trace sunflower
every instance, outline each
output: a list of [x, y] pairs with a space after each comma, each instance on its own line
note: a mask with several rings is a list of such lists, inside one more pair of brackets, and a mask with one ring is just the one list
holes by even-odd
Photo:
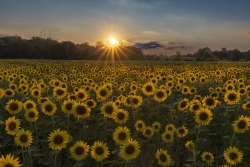
[[175, 132], [176, 128], [174, 124], [170, 123], [171, 124], [167, 124], [165, 127], [165, 130], [168, 131]]
[[185, 144], [185, 146], [189, 151], [194, 152], [195, 150], [195, 145], [191, 139], [189, 142], [188, 140]]
[[250, 101], [247, 102], [242, 105], [242, 108], [245, 110], [250, 110]]
[[126, 142], [130, 139], [130, 134], [131, 134], [129, 129], [126, 127], [117, 127], [114, 132], [113, 135], [113, 140], [118, 144], [122, 144]]
[[231, 104], [235, 104], [240, 100], [240, 96], [239, 92], [237, 92], [234, 90], [231, 90], [227, 91], [224, 95], [224, 101], [228, 104], [233, 105]]
[[9, 100], [6, 104], [6, 109], [10, 114], [14, 114], [19, 113], [22, 109], [22, 103], [17, 100], [14, 100], [13, 99]]
[[138, 141], [130, 139], [127, 142], [120, 146], [120, 150], [119, 153], [120, 157], [127, 161], [129, 161], [133, 159], [138, 158], [136, 157], [140, 154], [141, 150], [140, 152], [140, 146], [138, 142]]
[[64, 88], [59, 87], [55, 87], [53, 90], [53, 96], [57, 98], [59, 100], [63, 98], [67, 95], [67, 90]]
[[145, 127], [146, 126], [143, 120], [137, 120], [135, 123], [135, 127], [137, 131], [143, 131], [143, 130]]
[[90, 147], [88, 144], [82, 141], [77, 141], [69, 150], [71, 155], [75, 160], [80, 161], [84, 159], [88, 156], [88, 154]]
[[75, 103], [75, 101], [71, 99], [67, 99], [66, 101], [65, 99], [61, 107], [61, 108], [64, 114], [65, 113], [67, 115], [73, 114], [72, 113], [73, 106]]
[[66, 145], [69, 141], [69, 134], [67, 133], [68, 132], [63, 130], [57, 129], [55, 130], [49, 134], [48, 140], [49, 144], [49, 147], [54, 150], [61, 150], [66, 147]]
[[243, 154], [242, 152], [238, 150], [239, 149], [235, 147], [231, 147], [231, 146], [225, 150], [223, 154], [224, 157], [228, 164], [232, 165], [236, 165], [236, 164], [241, 162], [242, 160]]
[[97, 97], [102, 100], [104, 101], [105, 100], [112, 94], [111, 89], [110, 91], [107, 87], [103, 86], [102, 87], [96, 90]]
[[142, 103], [143, 100], [141, 96], [133, 95], [135, 96], [131, 96], [130, 101], [131, 106], [135, 108], [139, 107]]
[[119, 108], [114, 112], [113, 116], [113, 120], [114, 118], [115, 122], [121, 124], [126, 123], [126, 122], [128, 119], [128, 115], [129, 115], [128, 111], [127, 111], [123, 109]]
[[156, 158], [158, 161], [158, 165], [165, 167], [170, 165], [172, 160], [170, 155], [168, 154], [167, 150], [159, 149], [158, 149], [156, 153]]
[[5, 127], [6, 125], [5, 129], [7, 134], [12, 135], [13, 135], [19, 130], [20, 126], [20, 120], [15, 118], [14, 116], [9, 118], [5, 121]]
[[72, 108], [72, 112], [74, 116], [75, 117], [79, 119], [82, 118], [86, 118], [90, 116], [90, 112], [91, 110], [85, 103], [77, 102], [79, 103], [74, 103]]
[[41, 104], [42, 111], [45, 115], [52, 116], [54, 113], [55, 115], [55, 113], [57, 109], [56, 104], [49, 100]]
[[250, 125], [250, 118], [246, 116], [241, 115], [238, 119], [239, 120], [234, 121], [234, 123], [232, 125], [234, 129], [234, 132], [241, 133], [243, 133], [248, 130], [248, 129]]
[[108, 158], [108, 157], [110, 153], [108, 149], [109, 149], [106, 144], [107, 143], [104, 143], [100, 141], [96, 141], [91, 147], [91, 154], [92, 158], [93, 158], [98, 161], [102, 161], [103, 159]]
[[8, 89], [4, 90], [5, 92], [5, 96], [10, 97], [14, 97], [15, 93], [12, 89]]
[[125, 97], [123, 101], [124, 105], [128, 107], [131, 107], [133, 105], [131, 103], [132, 95], [129, 95]]
[[190, 88], [189, 87], [184, 85], [185, 86], [182, 86], [181, 90], [182, 94], [186, 95], [190, 93]]
[[189, 111], [194, 113], [200, 109], [201, 107], [201, 103], [197, 100], [192, 100], [189, 105]]
[[30, 122], [34, 122], [38, 119], [39, 113], [37, 110], [38, 109], [32, 108], [27, 110], [26, 109], [24, 116], [26, 120]]
[[178, 137], [185, 137], [188, 133], [189, 132], [187, 128], [184, 126], [177, 128], [176, 131], [175, 131]]
[[201, 155], [202, 161], [206, 162], [208, 164], [212, 164], [214, 160], [214, 157], [212, 153], [208, 152], [203, 152]]
[[149, 82], [146, 83], [142, 86], [142, 90], [144, 94], [148, 96], [153, 94], [155, 90], [155, 87], [153, 83]]
[[93, 109], [94, 108], [96, 107], [97, 103], [92, 99], [87, 99], [89, 100], [85, 100], [87, 101], [85, 102], [88, 107]]
[[39, 98], [41, 95], [41, 90], [37, 88], [31, 90], [31, 95], [36, 98]]
[[158, 102], [163, 102], [165, 99], [166, 101], [166, 99], [168, 96], [165, 90], [163, 89], [156, 89], [153, 94], [153, 98]]
[[209, 124], [213, 117], [212, 117], [213, 115], [211, 111], [212, 110], [210, 110], [206, 108], [201, 108], [201, 109], [195, 112], [195, 121], [199, 124], [203, 125], [204, 126]]
[[105, 116], [103, 117], [113, 118], [113, 114], [116, 112], [117, 108], [115, 104], [113, 103], [115, 102], [109, 101], [108, 101], [104, 103], [103, 104], [100, 109], [102, 114]]
[[189, 104], [188, 99], [185, 98], [179, 102], [178, 105], [178, 109], [179, 111], [183, 111], [187, 109], [189, 106]]
[[32, 133], [28, 130], [24, 131], [26, 130], [22, 129], [18, 131], [15, 135], [16, 135], [14, 139], [16, 144], [22, 147], [23, 148], [30, 146], [30, 144], [31, 144], [33, 140], [32, 135]]
[[143, 130], [142, 133], [145, 137], [150, 138], [154, 135], [154, 128], [150, 126], [146, 126]]
[[85, 90], [81, 88], [82, 89], [79, 89], [76, 93], [75, 91], [76, 100], [78, 101], [82, 101], [86, 100], [89, 96], [88, 92], [87, 94]]
[[161, 128], [161, 125], [159, 121], [155, 121], [152, 125], [152, 126], [154, 130], [154, 132], [159, 132]]
[[202, 102], [203, 106], [211, 109], [215, 108], [218, 103], [218, 100], [214, 99], [213, 97], [207, 96], [203, 98]]
[[163, 132], [165, 133], [162, 133], [161, 137], [163, 141], [167, 143], [172, 142], [173, 142], [174, 138], [174, 133], [171, 131], [166, 130], [166, 131]]
[[5, 158], [3, 155], [2, 155], [0, 159], [0, 167], [20, 167], [22, 166], [19, 161], [19, 158], [14, 158], [14, 155], [8, 154], [7, 154]]
[[35, 109], [36, 107], [36, 103], [32, 100], [26, 100], [23, 104], [23, 106], [24, 110]]

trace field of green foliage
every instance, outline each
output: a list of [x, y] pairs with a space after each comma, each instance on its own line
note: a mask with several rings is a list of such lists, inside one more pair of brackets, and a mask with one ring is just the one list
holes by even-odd
[[250, 134], [249, 130], [250, 122], [250, 67], [248, 63], [194, 63], [180, 62], [176, 63], [158, 62], [133, 62], [55, 61], [1, 60], [0, 65], [0, 167], [38, 166], [65, 167], [97, 166], [134, 167], [146, 167], [165, 166], [178, 167], [182, 166], [189, 167], [203, 167], [213, 166], [220, 167], [239, 166], [250, 166]]

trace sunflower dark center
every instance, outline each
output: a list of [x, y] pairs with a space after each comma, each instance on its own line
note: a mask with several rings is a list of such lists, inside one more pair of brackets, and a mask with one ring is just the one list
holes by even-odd
[[17, 126], [15, 122], [11, 122], [8, 127], [9, 127], [10, 130], [15, 130], [15, 129]]
[[35, 113], [31, 111], [31, 113], [30, 111], [28, 115], [29, 117], [30, 118], [34, 118], [35, 117]]
[[38, 91], [34, 91], [34, 95], [37, 96], [39, 95], [39, 92]]
[[234, 101], [236, 98], [236, 94], [232, 93], [231, 92], [228, 96], [228, 98], [230, 101]]
[[27, 135], [23, 134], [20, 136], [20, 141], [23, 143], [27, 142], [28, 138]]
[[160, 160], [163, 162], [165, 162], [167, 159], [166, 155], [162, 154], [160, 156]]
[[71, 110], [73, 105], [72, 103], [67, 103], [65, 106], [65, 107], [67, 110]]
[[139, 102], [140, 101], [136, 98], [133, 98], [132, 102], [134, 103], [132, 104], [138, 104]]
[[89, 106], [93, 106], [94, 105], [93, 101], [88, 101], [86, 104]]
[[133, 154], [135, 150], [135, 147], [132, 145], [128, 145], [125, 150], [126, 154]]
[[157, 125], [154, 125], [155, 130], [156, 129], [159, 129], [159, 125], [155, 124]]
[[101, 155], [104, 153], [104, 149], [100, 146], [98, 146], [95, 150], [96, 154]]
[[167, 139], [171, 139], [171, 135], [170, 134], [166, 134], [165, 137]]
[[168, 127], [168, 130], [171, 131], [174, 129], [172, 127]]
[[118, 138], [121, 140], [125, 140], [127, 136], [125, 132], [121, 132], [118, 134]]
[[63, 137], [60, 135], [56, 135], [53, 140], [53, 141], [56, 145], [60, 145], [63, 141]]
[[138, 128], [143, 128], [143, 126], [140, 122], [138, 125]]
[[105, 112], [109, 114], [113, 114], [112, 113], [114, 110], [114, 108], [110, 105], [109, 105], [105, 107]]
[[187, 104], [187, 103], [188, 102], [185, 101], [181, 102], [180, 106], [181, 108], [185, 108]]
[[101, 90], [100, 93], [101, 96], [106, 96], [107, 95], [107, 91], [105, 90]]
[[186, 88], [183, 89], [184, 92], [188, 92], [188, 89]]
[[80, 92], [76, 95], [81, 99], [85, 97], [84, 93]]
[[12, 95], [12, 91], [7, 90], [6, 93], [6, 95], [11, 96]]
[[85, 107], [83, 106], [77, 106], [76, 109], [76, 113], [80, 115], [84, 115], [87, 111]]
[[147, 92], [151, 92], [153, 89], [151, 85], [147, 85], [145, 88], [145, 89]]
[[120, 120], [123, 120], [125, 118], [125, 114], [120, 112], [117, 114], [117, 118]]
[[211, 160], [211, 156], [209, 155], [205, 155], [205, 159], [207, 160]]
[[54, 82], [55, 87], [56, 86], [59, 86], [61, 84], [58, 82]]
[[238, 157], [236, 153], [232, 152], [229, 154], [230, 159], [233, 160], [234, 160]]
[[51, 112], [53, 110], [53, 106], [49, 104], [45, 106], [45, 110], [48, 112]]
[[240, 129], [244, 129], [245, 128], [247, 124], [246, 121], [242, 120], [240, 122], [239, 120], [238, 127]]
[[247, 103], [246, 107], [250, 107], [250, 102], [248, 103]]
[[4, 167], [14, 167], [13, 164], [7, 163], [9, 164], [5, 164]]
[[185, 131], [182, 127], [180, 130], [179, 128], [179, 133], [182, 134], [186, 133], [185, 132]]
[[164, 97], [164, 93], [160, 91], [156, 93], [156, 96], [159, 98], [163, 98]]
[[57, 95], [60, 96], [64, 94], [64, 90], [61, 89], [57, 89], [56, 92]]
[[15, 103], [11, 103], [9, 106], [10, 110], [14, 111], [18, 109], [18, 104]]
[[82, 155], [84, 152], [84, 148], [80, 146], [79, 146], [75, 149], [75, 153], [78, 155]]
[[144, 132], [148, 135], [152, 134], [151, 133], [151, 130], [148, 129]]
[[210, 106], [214, 105], [214, 99], [212, 98], [207, 98], [205, 102], [208, 106]]
[[27, 109], [33, 108], [34, 107], [32, 103], [28, 103], [26, 106]]
[[193, 104], [193, 110], [198, 110], [199, 109], [199, 105], [195, 104], [194, 106]]
[[209, 119], [208, 118], [208, 117], [207, 113], [203, 112], [201, 114], [200, 112], [199, 118], [204, 121], [205, 120]]

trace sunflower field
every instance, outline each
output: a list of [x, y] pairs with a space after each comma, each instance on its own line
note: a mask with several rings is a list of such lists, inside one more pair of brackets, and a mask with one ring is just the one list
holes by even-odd
[[176, 63], [162, 62], [105, 62], [83, 61], [67, 61], [1, 60], [0, 67], [0, 167], [41, 167], [45, 166], [56, 167], [80, 167], [84, 166], [111, 167], [154, 167], [158, 166], [185, 167], [206, 167], [210, 166], [223, 167], [229, 167], [233, 166], [242, 167], [250, 166], [250, 134], [249, 130], [250, 122], [250, 67], [248, 63], [194, 63], [180, 62]]

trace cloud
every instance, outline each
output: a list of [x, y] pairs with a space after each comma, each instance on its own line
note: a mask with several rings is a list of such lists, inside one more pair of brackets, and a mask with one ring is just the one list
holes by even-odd
[[148, 30], [150, 31], [145, 31], [141, 32], [142, 34], [151, 35], [158, 35], [159, 33], [155, 31], [152, 31]]
[[165, 42], [149, 41], [151, 42], [141, 43], [135, 43], [134, 46], [140, 48], [144, 50], [150, 49], [154, 49], [161, 48], [166, 50], [181, 49], [186, 48], [185, 46], [179, 43], [173, 42]]
[[0, 34], [0, 37], [10, 36], [8, 34]]

